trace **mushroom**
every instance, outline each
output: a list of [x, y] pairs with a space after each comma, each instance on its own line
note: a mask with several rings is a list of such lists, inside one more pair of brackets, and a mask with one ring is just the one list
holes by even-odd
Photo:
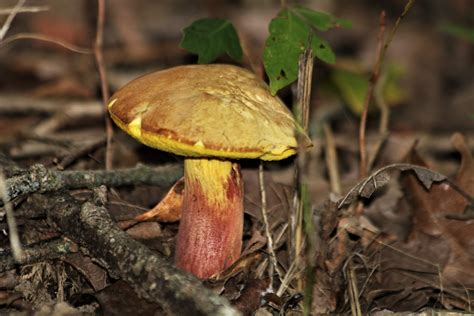
[[[111, 117], [119, 127], [142, 143], [154, 148], [184, 156], [184, 174], [185, 182], [182, 215], [177, 238], [175, 262], [178, 267], [204, 279], [222, 271], [236, 261], [241, 253], [243, 226], [243, 185], [240, 168], [235, 159], [281, 160], [296, 153], [297, 141], [295, 136], [296, 124], [291, 113], [280, 99], [271, 95], [267, 85], [248, 70], [233, 65], [213, 64], [180, 66], [148, 74], [132, 81], [117, 91], [111, 98], [108, 106]], [[303, 146], [311, 146], [309, 139], [305, 134]]]

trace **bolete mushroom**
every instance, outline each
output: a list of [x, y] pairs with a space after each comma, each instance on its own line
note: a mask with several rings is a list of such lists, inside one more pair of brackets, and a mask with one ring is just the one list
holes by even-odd
[[[184, 172], [185, 182], [182, 215], [178, 233], [175, 260], [177, 266], [201, 278], [207, 278], [227, 268], [239, 258], [242, 245], [243, 221], [243, 184], [239, 165], [234, 159], [245, 159], [280, 160], [295, 154], [297, 147], [295, 132], [296, 124], [291, 113], [280, 99], [271, 95], [266, 84], [249, 71], [236, 66], [220, 64], [181, 66], [148, 74], [132, 81], [117, 91], [111, 98], [108, 106], [111, 117], [119, 127], [138, 140], [148, 146], [186, 157], [184, 161]], [[310, 146], [310, 140], [304, 135], [305, 146]]]

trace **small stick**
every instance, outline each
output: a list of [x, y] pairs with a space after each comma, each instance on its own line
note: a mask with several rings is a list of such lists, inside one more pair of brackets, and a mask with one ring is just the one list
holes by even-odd
[[103, 138], [99, 138], [99, 139], [94, 141], [89, 144], [85, 145], [82, 147], [65, 156], [58, 162], [57, 167], [59, 170], [63, 170], [79, 158], [88, 154], [98, 148], [98, 147], [102, 147], [106, 142], [107, 141]]
[[[49, 10], [49, 7], [45, 6], [34, 6], [30, 7], [23, 7], [17, 10], [16, 12], [19, 13], [33, 13], [45, 11]], [[16, 9], [14, 8], [2, 8], [4, 9], [0, 9], [0, 15], [6, 15], [11, 14], [12, 11]]]
[[369, 82], [369, 88], [364, 103], [364, 108], [361, 119], [359, 131], [359, 145], [360, 155], [359, 178], [363, 178], [366, 177], [368, 172], [367, 167], [367, 156], [365, 140], [366, 124], [368, 109], [369, 104], [372, 98], [380, 71], [381, 65], [384, 59], [387, 50], [395, 34], [398, 29], [403, 18], [406, 16], [413, 5], [415, 0], [408, 0], [401, 15], [398, 17], [394, 26], [389, 33], [387, 41], [382, 45], [385, 28], [385, 12], [382, 10], [380, 17], [380, 27], [378, 37], [378, 42], [376, 62]]
[[113, 156], [112, 145], [113, 129], [111, 120], [108, 114], [107, 103], [110, 96], [106, 72], [105, 68], [102, 48], [103, 44], [103, 34], [105, 18], [105, 0], [98, 0], [98, 4], [97, 25], [95, 42], [93, 50], [99, 72], [101, 87], [103, 101], [105, 122], [106, 134], [106, 143], [105, 166], [106, 170], [112, 169], [112, 164]]
[[334, 136], [331, 128], [328, 123], [324, 123], [323, 127], [326, 140], [326, 164], [328, 169], [330, 184], [331, 192], [336, 193], [334, 194], [340, 195], [342, 190], [341, 187], [340, 177], [338, 167], [338, 160], [335, 142]]
[[[304, 53], [300, 55], [297, 86], [297, 98], [294, 111], [298, 124], [307, 132], [309, 125], [309, 107], [311, 95], [313, 64], [313, 54], [311, 49], [307, 49]], [[303, 210], [300, 199], [301, 185], [307, 183], [307, 176], [305, 170], [307, 156], [305, 152], [304, 148], [299, 147], [297, 156], [295, 172], [296, 186], [293, 199], [294, 203], [294, 212], [291, 219], [292, 224], [291, 231], [293, 234], [293, 256], [294, 254], [293, 260], [302, 253], [303, 229]], [[297, 130], [298, 143], [301, 144], [300, 138], [301, 134]]]
[[4, 205], [5, 212], [6, 212], [10, 243], [14, 260], [17, 262], [22, 262], [24, 255], [18, 233], [17, 226], [12, 206], [10, 202], [8, 197], [6, 181], [4, 177], [3, 171], [0, 171], [0, 191], [1, 199]]
[[20, 12], [21, 8], [22, 8], [25, 2], [25, 0], [18, 0], [18, 1], [14, 8], [12, 9], [0, 30], [0, 41], [2, 41], [9, 29], [11, 25], [11, 24], [18, 12]]
[[23, 39], [28, 39], [35, 40], [52, 43], [60, 46], [73, 52], [84, 54], [92, 54], [92, 50], [88, 48], [78, 46], [67, 42], [62, 40], [53, 38], [46, 35], [34, 33], [20, 33], [13, 35], [6, 38], [0, 42], [0, 48], [12, 42]]
[[360, 157], [359, 174], [359, 178], [363, 178], [366, 177], [368, 171], [367, 168], [367, 164], [366, 133], [366, 124], [368, 112], [368, 109], [379, 75], [383, 50], [383, 41], [385, 30], [385, 11], [382, 11], [380, 15], [380, 26], [378, 35], [377, 39], [378, 41], [375, 65], [370, 78], [368, 90], [365, 98], [363, 112], [362, 112], [359, 130], [359, 143]]
[[63, 257], [67, 254], [77, 252], [78, 248], [76, 244], [65, 238], [60, 239], [56, 239], [49, 241], [43, 242], [29, 247], [27, 246], [23, 249], [24, 255], [20, 263], [11, 256], [0, 256], [0, 273], [13, 269], [17, 266], [18, 262], [23, 265], [28, 265], [42, 261], [47, 260], [57, 259]]
[[273, 241], [272, 235], [270, 231], [270, 226], [268, 220], [267, 213], [266, 194], [264, 181], [264, 177], [263, 162], [260, 162], [259, 167], [259, 183], [261, 198], [261, 211], [264, 224], [265, 233], [267, 240], [267, 248], [269, 255], [269, 259], [270, 263], [268, 271], [269, 273], [270, 281], [269, 285], [269, 289], [273, 292], [273, 273], [275, 269], [281, 281], [283, 278], [283, 274], [279, 270], [275, 252], [274, 250]]

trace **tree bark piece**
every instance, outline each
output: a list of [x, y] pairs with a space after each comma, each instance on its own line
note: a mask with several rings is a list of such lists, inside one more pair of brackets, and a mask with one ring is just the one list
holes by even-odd
[[176, 315], [238, 315], [237, 311], [232, 308], [226, 300], [202, 286], [199, 280], [182, 272], [172, 265], [167, 259], [156, 254], [140, 243], [132, 239], [115, 225], [111, 219], [106, 209], [89, 202], [81, 204], [68, 194], [57, 194], [48, 199], [44, 197], [52, 207], [49, 212], [49, 219], [62, 230], [64, 234], [84, 247], [113, 275], [117, 276], [129, 283], [140, 296], [150, 301], [159, 303], [169, 314]]

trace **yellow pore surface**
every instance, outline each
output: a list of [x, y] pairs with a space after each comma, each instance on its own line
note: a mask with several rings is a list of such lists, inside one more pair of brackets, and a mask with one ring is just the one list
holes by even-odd
[[[141, 142], [151, 147], [185, 156], [198, 157], [242, 158], [259, 158], [265, 160], [280, 160], [296, 153], [297, 145], [295, 134], [296, 124], [292, 115], [280, 99], [271, 95], [266, 84], [249, 71], [236, 66], [216, 64], [212, 65], [201, 65], [181, 66], [149, 74], [134, 80], [116, 92], [112, 97], [108, 106], [112, 118], [118, 126]], [[303, 147], [311, 147], [309, 139], [305, 134]]]

